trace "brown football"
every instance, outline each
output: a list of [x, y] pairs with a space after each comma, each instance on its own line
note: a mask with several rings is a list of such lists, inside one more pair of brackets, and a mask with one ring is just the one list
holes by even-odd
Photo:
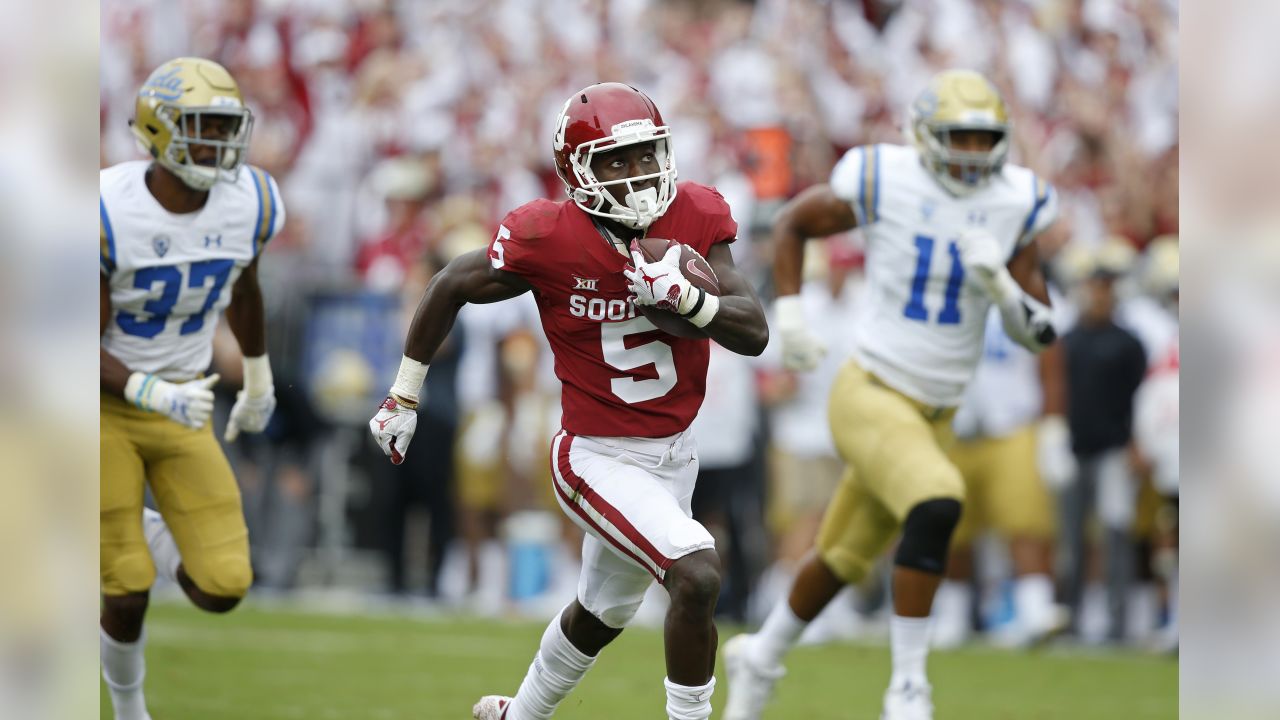
[[[632, 246], [640, 252], [646, 261], [653, 262], [662, 259], [670, 247], [677, 244], [681, 246], [680, 263], [681, 272], [690, 283], [710, 294], [719, 296], [720, 292], [717, 276], [705, 258], [688, 245], [681, 244], [674, 240], [645, 237], [632, 242]], [[651, 307], [639, 306], [641, 313], [660, 329], [674, 336], [688, 338], [707, 338], [705, 332], [674, 313]]]

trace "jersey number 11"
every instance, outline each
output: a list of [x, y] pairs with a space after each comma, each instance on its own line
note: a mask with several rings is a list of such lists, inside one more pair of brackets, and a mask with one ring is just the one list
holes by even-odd
[[[905, 317], [926, 323], [930, 317], [924, 302], [925, 293], [930, 275], [930, 269], [935, 246], [935, 238], [917, 234], [915, 241], [918, 255], [910, 299], [904, 309]], [[943, 307], [937, 317], [937, 323], [948, 325], [961, 323], [959, 296], [965, 275], [957, 244], [953, 241], [948, 243], [948, 249], [951, 260], [951, 267], [946, 286]]]

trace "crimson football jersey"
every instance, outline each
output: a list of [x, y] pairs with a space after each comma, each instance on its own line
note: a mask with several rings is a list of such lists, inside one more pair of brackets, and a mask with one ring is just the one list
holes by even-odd
[[[679, 433], [690, 425], [704, 399], [710, 340], [679, 338], [659, 330], [632, 306], [622, 267], [630, 262], [596, 227], [591, 217], [570, 201], [535, 200], [507, 214], [487, 251], [494, 268], [521, 275], [534, 289], [544, 330], [554, 354], [556, 374], [562, 383], [562, 421], [564, 429], [578, 435], [660, 437]], [[669, 209], [650, 226], [645, 236], [678, 240], [706, 256], [713, 244], [734, 241], [738, 228], [723, 197], [713, 188], [683, 181]]]

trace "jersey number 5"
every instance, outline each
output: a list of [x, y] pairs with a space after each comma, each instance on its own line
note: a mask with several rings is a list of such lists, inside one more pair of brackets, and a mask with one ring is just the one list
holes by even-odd
[[616, 369], [625, 372], [652, 364], [658, 377], [641, 379], [630, 376], [612, 378], [610, 386], [612, 393], [630, 405], [659, 398], [671, 391], [677, 381], [674, 357], [670, 346], [657, 339], [628, 348], [625, 341], [628, 336], [658, 329], [646, 317], [639, 316], [626, 321], [601, 324], [602, 349], [605, 362]]
[[[918, 255], [912, 287], [911, 296], [904, 310], [905, 317], [927, 323], [929, 315], [924, 303], [924, 298], [928, 283], [935, 242], [933, 237], [917, 235], [915, 241]], [[957, 244], [953, 241], [948, 244], [948, 249], [951, 260], [951, 267], [945, 291], [944, 305], [937, 317], [937, 322], [944, 325], [959, 324], [961, 320], [961, 314], [959, 306], [959, 296], [965, 275]]]
[[[179, 297], [182, 281], [182, 271], [176, 266], [156, 266], [139, 269], [134, 275], [134, 288], [150, 291], [157, 281], [162, 285], [160, 296], [146, 301], [142, 309], [150, 316], [144, 320], [133, 314], [122, 310], [117, 315], [117, 323], [126, 334], [147, 338], [153, 338], [164, 330], [170, 314]], [[199, 331], [203, 327], [207, 313], [216, 303], [234, 265], [234, 259], [213, 259], [191, 263], [187, 285], [191, 288], [203, 288], [212, 278], [212, 285], [203, 305], [199, 311], [189, 316], [179, 329], [179, 335], [188, 335]]]

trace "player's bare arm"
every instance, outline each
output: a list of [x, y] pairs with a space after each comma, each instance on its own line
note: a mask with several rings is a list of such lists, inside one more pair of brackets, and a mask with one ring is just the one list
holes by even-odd
[[405, 356], [422, 363], [429, 363], [450, 330], [462, 305], [467, 303], [486, 304], [516, 297], [533, 288], [519, 275], [491, 267], [486, 250], [481, 249], [464, 254], [453, 260], [429, 282], [411, 323], [404, 350]]
[[1025, 292], [1035, 299], [1047, 306], [1051, 305], [1045, 278], [1043, 274], [1041, 260], [1037, 242], [1032, 240], [1016, 253], [1007, 266], [1012, 277]]
[[261, 287], [257, 275], [258, 259], [255, 258], [242, 272], [233, 286], [232, 299], [225, 312], [228, 324], [240, 347], [243, 357], [243, 388], [238, 393], [230, 415], [224, 437], [229, 442], [235, 441], [241, 431], [257, 433], [264, 431], [276, 406], [273, 378], [266, 347], [265, 312]]
[[782, 297], [799, 293], [801, 285], [804, 245], [808, 239], [825, 237], [856, 228], [857, 219], [851, 206], [848, 202], [836, 196], [828, 184], [823, 183], [809, 187], [784, 205], [777, 214], [772, 232], [775, 256], [774, 263], [774, 279], [776, 295]]
[[432, 359], [452, 327], [460, 308], [467, 303], [483, 304], [514, 298], [533, 288], [518, 275], [491, 267], [486, 250], [477, 250], [457, 257], [432, 278], [425, 291], [412, 320], [405, 344], [404, 355], [395, 383], [369, 425], [379, 445], [395, 464], [400, 464], [416, 429], [416, 410], [419, 400], [419, 392]]
[[258, 357], [266, 353], [265, 313], [262, 293], [257, 274], [258, 260], [254, 259], [242, 272], [233, 286], [232, 299], [225, 312], [227, 322], [240, 347], [242, 354], [246, 357]]
[[825, 354], [825, 344], [810, 332], [804, 319], [800, 295], [805, 241], [811, 238], [821, 238], [852, 229], [857, 226], [857, 218], [850, 204], [836, 195], [828, 184], [818, 184], [807, 189], [784, 205], [777, 215], [772, 233], [774, 249], [775, 318], [782, 342], [783, 363], [787, 369], [801, 371], [814, 369]]
[[720, 243], [712, 246], [707, 259], [720, 283], [719, 309], [713, 319], [703, 329], [709, 337], [727, 349], [743, 355], [758, 356], [764, 349], [768, 342], [769, 333], [764, 311], [750, 283], [738, 272], [727, 243]]

